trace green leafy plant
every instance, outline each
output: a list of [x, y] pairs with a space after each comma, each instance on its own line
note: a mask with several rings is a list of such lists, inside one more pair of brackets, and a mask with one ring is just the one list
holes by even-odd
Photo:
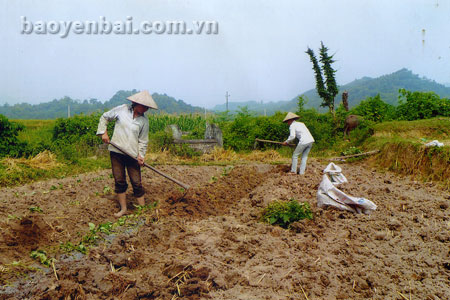
[[63, 185], [60, 183], [59, 182], [58, 186], [53, 185], [50, 187], [50, 191], [59, 189], [63, 189]]
[[43, 213], [43, 210], [38, 206], [34, 206], [36, 207], [29, 207], [29, 209], [32, 213], [33, 212]]
[[228, 176], [228, 175], [234, 167], [232, 166], [228, 167], [224, 167], [222, 170], [222, 172], [221, 177], [225, 177]]
[[108, 235], [112, 233], [113, 225], [113, 223], [111, 222], [106, 222], [108, 223], [100, 224], [98, 226], [97, 231], [99, 231]]
[[344, 156], [358, 154], [363, 152], [358, 148], [356, 147], [350, 147], [346, 150], [341, 152], [341, 155]]
[[289, 201], [274, 201], [267, 206], [264, 210], [262, 214], [262, 220], [272, 225], [277, 225], [283, 228], [288, 228], [291, 223], [304, 219], [312, 219], [313, 215], [308, 202], [300, 203], [293, 199]]
[[106, 195], [110, 194], [112, 193], [112, 189], [108, 186], [104, 186], [103, 190], [103, 194]]
[[39, 260], [40, 263], [48, 267], [51, 265], [54, 260], [53, 258], [49, 258], [47, 257], [47, 253], [43, 250], [34, 250], [36, 251], [32, 251], [30, 255], [31, 258]]
[[7, 219], [9, 220], [13, 220], [18, 219], [16, 220], [21, 220], [21, 217], [15, 215], [9, 214], [8, 213]]
[[61, 243], [60, 245], [60, 249], [68, 253], [72, 252], [73, 251], [77, 251], [83, 254], [86, 254], [88, 249], [88, 248], [84, 243], [80, 242], [79, 244], [75, 245], [70, 242], [65, 242], [67, 243]]
[[137, 210], [135, 214], [137, 216], [139, 216], [149, 211], [153, 210], [157, 206], [158, 202], [153, 202], [146, 205], [137, 205], [135, 206]]

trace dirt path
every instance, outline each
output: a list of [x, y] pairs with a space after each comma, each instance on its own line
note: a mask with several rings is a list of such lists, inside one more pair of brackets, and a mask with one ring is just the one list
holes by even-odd
[[[112, 240], [92, 249], [86, 256], [80, 254], [58, 257], [55, 267], [59, 280], [55, 279], [52, 268], [46, 268], [46, 273], [37, 272], [16, 282], [17, 276], [8, 271], [13, 261], [27, 261], [31, 250], [56, 248], [60, 242], [75, 241], [88, 231], [88, 222], [97, 224], [115, 220], [111, 214], [118, 209], [107, 189], [113, 183], [108, 171], [37, 183], [17, 188], [0, 190], [0, 227], [3, 233], [0, 241], [2, 286], [0, 290], [0, 299], [63, 299], [70, 295], [71, 299], [307, 299], [366, 299], [450, 299], [450, 195], [429, 183], [425, 184], [373, 171], [363, 164], [341, 165], [349, 182], [342, 189], [350, 195], [365, 197], [378, 204], [378, 210], [371, 215], [360, 215], [316, 207], [316, 194], [324, 164], [312, 160], [304, 177], [287, 175], [288, 166], [253, 165], [229, 167], [207, 167], [165, 166], [163, 170], [193, 186], [192, 190], [181, 201], [172, 196], [176, 186], [149, 172], [144, 173], [144, 184], [152, 199], [159, 201], [158, 222], [148, 222], [135, 229], [116, 234]], [[261, 210], [273, 200], [293, 199], [310, 202], [315, 216], [314, 220], [296, 223], [290, 231], [259, 222]], [[43, 212], [31, 212], [29, 207], [39, 207]]]

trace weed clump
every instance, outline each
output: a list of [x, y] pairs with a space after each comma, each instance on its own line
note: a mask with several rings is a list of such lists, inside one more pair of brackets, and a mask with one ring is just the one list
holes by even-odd
[[277, 225], [285, 229], [289, 228], [290, 224], [297, 221], [304, 219], [313, 219], [313, 214], [311, 210], [308, 202], [300, 203], [293, 199], [289, 201], [280, 201], [276, 200], [269, 204], [264, 210], [262, 216], [262, 220], [272, 225]]

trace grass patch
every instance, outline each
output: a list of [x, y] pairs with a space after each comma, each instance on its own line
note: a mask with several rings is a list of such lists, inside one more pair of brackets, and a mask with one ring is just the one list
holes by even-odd
[[420, 141], [425, 142], [437, 139], [441, 141], [450, 140], [450, 118], [440, 117], [439, 118], [411, 121], [398, 121], [386, 122], [378, 124], [374, 127], [375, 131], [374, 138], [377, 139], [393, 138], [402, 139], [406, 141]]
[[56, 120], [10, 120], [12, 121], [24, 125], [25, 129], [22, 131], [20, 131], [18, 137], [20, 141], [24, 141], [33, 144], [37, 144], [41, 142], [46, 142], [51, 141], [52, 136], [53, 132], [53, 128]]

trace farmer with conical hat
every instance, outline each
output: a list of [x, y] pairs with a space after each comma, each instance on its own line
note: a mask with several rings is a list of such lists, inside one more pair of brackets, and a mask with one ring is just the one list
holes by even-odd
[[297, 174], [297, 170], [298, 158], [300, 154], [302, 155], [300, 167], [299, 174], [303, 175], [305, 172], [308, 155], [310, 151], [315, 140], [308, 129], [304, 123], [295, 121], [300, 117], [290, 111], [286, 116], [283, 122], [289, 124], [289, 128], [290, 134], [287, 140], [282, 144], [287, 145], [296, 138], [298, 138], [298, 144], [293, 153], [292, 159], [291, 174]]
[[96, 135], [100, 135], [104, 143], [109, 144], [110, 140], [107, 131], [107, 124], [111, 121], [115, 121], [114, 132], [111, 141], [130, 154], [137, 158], [137, 161], [123, 153], [111, 145], [109, 147], [113, 176], [115, 181], [115, 189], [120, 207], [120, 211], [114, 215], [119, 218], [127, 212], [126, 194], [125, 193], [128, 187], [125, 170], [126, 169], [136, 198], [139, 205], [145, 205], [144, 195], [145, 191], [141, 182], [141, 172], [140, 168], [143, 164], [148, 142], [149, 124], [147, 116], [144, 114], [149, 108], [154, 109], [158, 109], [157, 105], [148, 91], [144, 90], [127, 98], [131, 103], [118, 106], [104, 113], [100, 118]]

